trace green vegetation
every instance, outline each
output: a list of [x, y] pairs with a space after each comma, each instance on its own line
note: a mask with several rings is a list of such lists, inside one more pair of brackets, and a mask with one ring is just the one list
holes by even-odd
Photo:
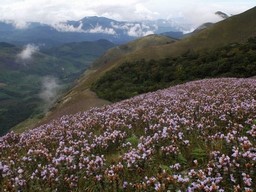
[[139, 138], [135, 135], [133, 134], [132, 136], [126, 139], [126, 142], [128, 142], [133, 146], [137, 146], [139, 142]]
[[178, 57], [171, 57], [163, 59], [146, 61], [145, 59], [133, 62], [126, 62], [103, 75], [97, 82], [92, 85], [92, 90], [96, 92], [99, 97], [112, 101], [117, 101], [128, 98], [143, 93], [157, 90], [168, 87], [168, 86], [185, 82], [198, 79], [218, 77], [250, 77], [256, 75], [256, 38], [250, 38], [246, 43], [240, 44], [236, 43], [230, 44], [224, 47], [209, 51], [197, 52], [189, 51]]

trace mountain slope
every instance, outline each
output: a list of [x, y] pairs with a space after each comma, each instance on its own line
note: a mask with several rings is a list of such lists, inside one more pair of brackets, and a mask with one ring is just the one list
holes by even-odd
[[[137, 94], [156, 90], [159, 88], [163, 88], [169, 85], [200, 78], [224, 76], [239, 77], [246, 77], [255, 75], [255, 49], [255, 40], [253, 38], [246, 42], [250, 37], [256, 36], [256, 21], [253, 19], [256, 15], [256, 7], [244, 13], [236, 16], [235, 16], [213, 25], [188, 37], [170, 44], [161, 45], [148, 48], [146, 47], [123, 57], [115, 62], [111, 61], [111, 66], [121, 66], [112, 70], [106, 74], [93, 85], [93, 89], [101, 97], [113, 101], [128, 98]], [[242, 43], [241, 45], [237, 43]]]
[[107, 52], [94, 62], [93, 66], [94, 68], [97, 67], [102, 66], [108, 63], [115, 63], [115, 62], [120, 60], [130, 54], [135, 53], [140, 50], [146, 48], [150, 48], [150, 49], [156, 46], [161, 45], [170, 44], [176, 42], [177, 40], [172, 38], [158, 35], [148, 35], [148, 36], [135, 40], [126, 44], [123, 44], [107, 51]]
[[228, 45], [211, 51], [189, 52], [178, 57], [170, 57], [162, 59], [145, 61], [147, 60], [144, 59], [132, 62], [126, 62], [115, 68], [107, 72], [94, 83], [92, 85], [91, 89], [96, 92], [99, 97], [112, 101], [118, 101], [129, 98], [136, 95], [165, 88], [169, 86], [193, 80], [206, 78], [221, 77], [250, 77], [256, 75], [256, 38], [250, 38], [247, 42], [239, 44], [239, 43]]
[[[73, 114], [82, 110], [87, 110], [91, 107], [96, 106], [101, 106], [104, 104], [108, 104], [109, 102], [99, 99], [95, 94], [90, 91], [91, 83], [95, 82], [101, 75], [115, 67], [114, 63], [119, 60], [126, 55], [132, 52], [136, 52], [136, 51], [145, 47], [152, 47], [156, 46], [160, 44], [166, 44], [175, 42], [176, 40], [163, 36], [154, 35], [150, 35], [129, 43], [115, 47], [107, 51], [105, 54], [95, 61], [93, 66], [84, 73], [81, 78], [77, 81], [75, 86], [63, 97], [59, 100], [55, 107], [47, 114], [45, 119], [42, 120], [42, 123], [47, 122], [51, 119], [53, 119], [62, 115], [69, 114]], [[81, 103], [78, 108], [77, 103]], [[106, 63], [103, 66], [102, 63]], [[88, 94], [89, 96], [89, 102], [88, 99]]]
[[256, 187], [255, 177], [256, 171], [255, 161], [256, 155], [256, 121], [256, 79], [208, 79], [201, 81], [196, 81], [147, 94], [142, 95], [102, 108], [95, 108], [89, 111], [61, 117], [47, 124], [21, 134], [10, 133], [0, 139], [0, 171], [1, 175], [0, 188], [4, 191], [63, 191], [104, 191], [108, 192], [119, 191], [232, 191], [238, 190], [252, 192]]

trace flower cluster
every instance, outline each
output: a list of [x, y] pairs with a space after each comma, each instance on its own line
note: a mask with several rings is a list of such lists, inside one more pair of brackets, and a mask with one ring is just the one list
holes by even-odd
[[210, 79], [191, 82], [155, 92], [141, 95], [128, 100], [100, 108], [94, 108], [88, 111], [64, 116], [49, 123], [20, 134], [11, 132], [0, 138], [0, 191], [105, 191], [244, 191], [251, 192], [256, 189], [256, 80], [250, 79], [220, 78], [222, 79]]

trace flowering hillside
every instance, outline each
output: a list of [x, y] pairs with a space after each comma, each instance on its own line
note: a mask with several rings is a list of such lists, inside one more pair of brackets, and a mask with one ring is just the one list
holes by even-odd
[[256, 188], [256, 79], [226, 79], [213, 79], [191, 82], [155, 92], [138, 96], [106, 107], [93, 109], [89, 111], [71, 116], [65, 116], [50, 123], [21, 134], [10, 133], [0, 139], [0, 191], [169, 191], [242, 191], [253, 192]]

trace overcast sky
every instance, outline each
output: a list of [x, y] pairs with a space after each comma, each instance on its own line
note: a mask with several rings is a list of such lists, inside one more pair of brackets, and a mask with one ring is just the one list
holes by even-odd
[[256, 6], [256, 0], [0, 0], [0, 20], [15, 20], [16, 24], [21, 27], [28, 21], [33, 21], [51, 24], [62, 21], [71, 20], [78, 20], [86, 16], [104, 16], [112, 19], [129, 21], [151, 19], [157, 19], [161, 18], [166, 19], [179, 18], [196, 26], [209, 21], [216, 21], [220, 18], [213, 14], [217, 11], [222, 11], [231, 14], [237, 14]]

